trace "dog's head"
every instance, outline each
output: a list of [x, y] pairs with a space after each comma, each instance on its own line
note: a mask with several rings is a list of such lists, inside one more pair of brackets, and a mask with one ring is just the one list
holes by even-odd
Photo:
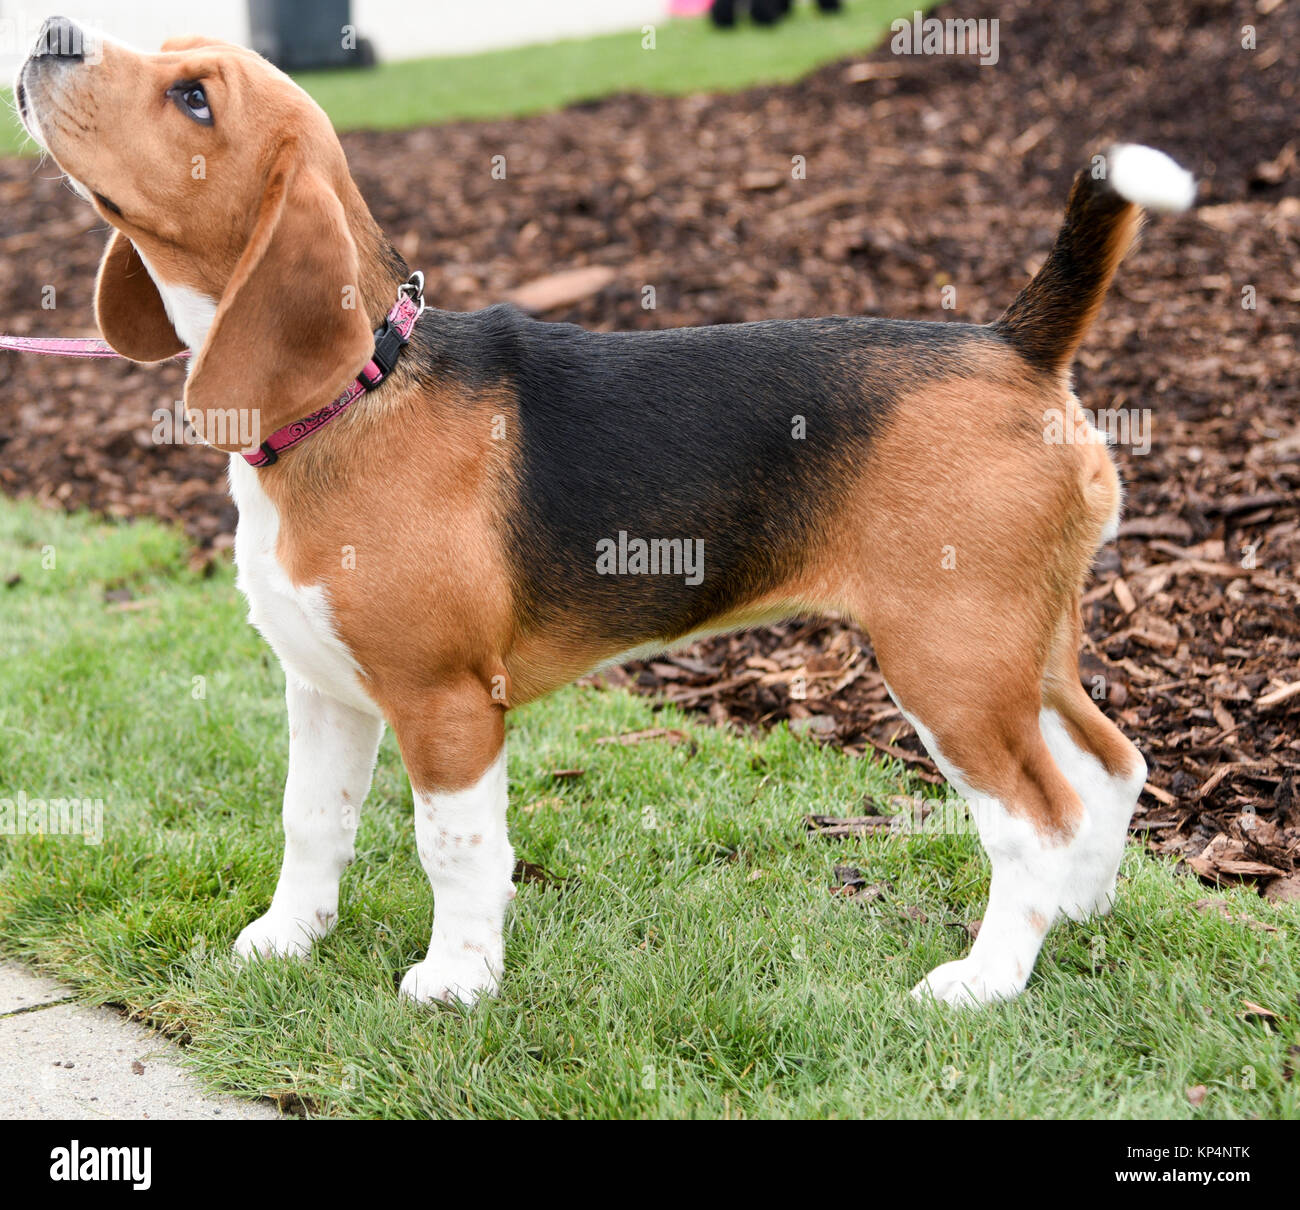
[[[64, 18], [50, 18], [19, 73], [15, 93], [21, 121], [113, 229], [96, 282], [96, 316], [104, 337], [118, 352], [136, 361], [156, 361], [180, 352], [188, 328], [210, 326], [191, 370], [185, 397], [190, 413], [248, 408], [262, 436], [327, 404], [365, 363], [374, 343], [366, 296], [392, 287], [363, 281], [359, 241], [368, 248], [378, 234], [351, 178], [341, 146], [324, 112], [293, 81], [252, 51], [202, 38], [171, 39], [157, 54], [141, 53], [86, 32]], [[189, 299], [200, 323], [169, 313], [149, 273], [161, 281], [173, 312], [177, 298]]]

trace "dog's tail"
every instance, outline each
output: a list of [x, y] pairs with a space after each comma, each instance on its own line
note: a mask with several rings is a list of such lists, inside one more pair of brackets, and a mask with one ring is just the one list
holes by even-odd
[[1140, 228], [1143, 209], [1169, 212], [1189, 209], [1195, 194], [1194, 178], [1164, 153], [1145, 146], [1121, 143], [1095, 159], [1092, 166], [1078, 173], [1071, 189], [1062, 226], [1046, 263], [993, 326], [1006, 337], [1028, 362], [1045, 371], [1057, 374], [1068, 367], [1102, 303], [1114, 272]]

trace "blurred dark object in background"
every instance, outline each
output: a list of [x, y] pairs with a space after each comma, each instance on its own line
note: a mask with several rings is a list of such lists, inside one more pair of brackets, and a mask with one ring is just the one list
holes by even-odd
[[325, 68], [374, 66], [375, 56], [370, 40], [359, 37], [351, 21], [350, 0], [249, 0], [250, 31], [252, 48], [283, 70], [288, 72]]
[[[721, 28], [730, 28], [734, 26], [738, 16], [748, 10], [750, 16], [757, 25], [774, 25], [789, 13], [792, 7], [792, 0], [713, 0], [710, 12], [714, 24]], [[842, 0], [816, 0], [817, 7], [825, 14], [842, 11]]]

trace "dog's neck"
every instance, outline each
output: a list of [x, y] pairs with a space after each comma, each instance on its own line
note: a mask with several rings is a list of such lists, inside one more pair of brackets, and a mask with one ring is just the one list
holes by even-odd
[[385, 236], [353, 185], [353, 197], [345, 200], [345, 206], [349, 212], [349, 225], [356, 245], [360, 270], [359, 292], [372, 328], [380, 327], [392, 307], [399, 287], [411, 274], [405, 261]]

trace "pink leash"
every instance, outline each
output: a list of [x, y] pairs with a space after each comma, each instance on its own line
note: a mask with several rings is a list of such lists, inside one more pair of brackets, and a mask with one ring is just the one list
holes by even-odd
[[[375, 345], [370, 359], [358, 375], [338, 397], [314, 413], [277, 430], [254, 451], [240, 453], [250, 465], [261, 468], [278, 461], [279, 454], [320, 429], [347, 410], [356, 399], [379, 386], [391, 373], [425, 306], [423, 295], [424, 276], [417, 270], [399, 289], [397, 301], [375, 334]], [[106, 341], [95, 338], [43, 338], [0, 335], [0, 350], [66, 357], [121, 359]], [[174, 356], [187, 359], [192, 353], [187, 349]]]
[[[106, 342], [97, 338], [42, 338], [0, 335], [0, 350], [79, 358], [121, 358]], [[188, 349], [175, 355], [182, 358], [191, 356]]]

